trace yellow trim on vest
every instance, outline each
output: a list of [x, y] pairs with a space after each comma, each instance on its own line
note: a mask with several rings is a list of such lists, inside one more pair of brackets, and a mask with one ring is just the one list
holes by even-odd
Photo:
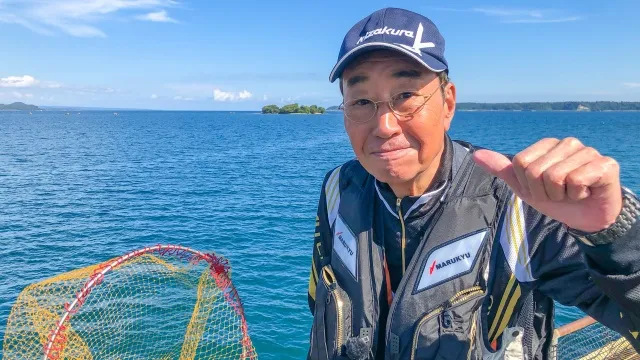
[[314, 260], [312, 257], [312, 269], [313, 279], [317, 285], [318, 277]]
[[[315, 301], [316, 293], [316, 282], [314, 282], [313, 275], [314, 277], [313, 271], [310, 275], [309, 283], [308, 292], [312, 299]], [[315, 267], [314, 270], [315, 272]]]
[[314, 260], [312, 257], [312, 270], [310, 274], [309, 285], [309, 289], [308, 287], [309, 294], [314, 301], [315, 301], [316, 286], [317, 286], [318, 277]]
[[526, 270], [529, 277], [533, 278], [529, 264], [529, 258], [527, 252], [527, 245], [524, 240], [526, 235], [525, 236], [524, 221], [524, 217], [521, 206], [522, 201], [519, 197], [514, 197], [515, 209], [516, 223], [518, 238], [518, 243], [515, 247], [517, 253], [517, 257], [521, 264]]
[[494, 317], [494, 320], [492, 324], [488, 333], [490, 340], [490, 342], [493, 341], [495, 331], [497, 327], [498, 323], [500, 319], [500, 315], [503, 311], [512, 289], [515, 283], [515, 275], [512, 274], [506, 287]]
[[333, 173], [328, 180], [325, 193], [326, 197], [328, 200], [328, 204], [327, 208], [329, 212], [332, 212], [334, 207], [335, 203], [339, 196], [339, 175], [340, 169], [338, 168]]
[[495, 338], [503, 332], [512, 316], [516, 305], [521, 297], [521, 289], [518, 283], [516, 286], [514, 293], [509, 302], [504, 315], [495, 335], [494, 334]]

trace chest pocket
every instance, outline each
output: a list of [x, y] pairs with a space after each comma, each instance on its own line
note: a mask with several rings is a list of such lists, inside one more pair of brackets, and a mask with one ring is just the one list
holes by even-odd
[[344, 345], [347, 339], [351, 337], [352, 329], [352, 308], [351, 301], [346, 292], [339, 286], [334, 273], [330, 265], [325, 265], [321, 271], [320, 281], [316, 299], [314, 321], [312, 329], [312, 342], [311, 346], [316, 351], [311, 351], [312, 359], [322, 359], [322, 360], [339, 358], [344, 351]]
[[481, 359], [481, 351], [476, 343], [477, 314], [485, 294], [481, 287], [476, 286], [459, 292], [441, 306], [423, 316], [416, 326], [413, 337], [411, 359]]

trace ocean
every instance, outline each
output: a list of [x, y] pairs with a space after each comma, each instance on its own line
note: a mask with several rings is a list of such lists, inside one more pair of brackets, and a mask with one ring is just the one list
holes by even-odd
[[[311, 318], [306, 299], [317, 204], [324, 173], [354, 156], [339, 113], [308, 116], [266, 115], [249, 112], [167, 112], [121, 111], [117, 117], [111, 112], [45, 112], [0, 112], [0, 338], [4, 337], [5, 322], [18, 294], [26, 285], [71, 270], [94, 264], [146, 245], [172, 243], [221, 254], [231, 261], [233, 281], [243, 301], [251, 336], [261, 359], [305, 359]], [[640, 112], [457, 112], [449, 135], [502, 152], [516, 153], [541, 138], [574, 136], [603, 153], [613, 157], [621, 163], [623, 185], [640, 192]], [[578, 310], [558, 307], [556, 322], [562, 324], [582, 316]]]

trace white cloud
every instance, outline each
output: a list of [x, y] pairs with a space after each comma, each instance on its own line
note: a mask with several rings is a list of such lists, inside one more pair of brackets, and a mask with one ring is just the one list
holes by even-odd
[[48, 96], [40, 96], [40, 100], [47, 101], [53, 101], [54, 99], [54, 97], [52, 96], [46, 97]]
[[137, 19], [142, 20], [156, 22], [165, 22], [178, 23], [178, 21], [174, 19], [169, 16], [166, 10], [162, 10], [157, 12], [152, 12], [144, 15], [140, 15], [136, 17]]
[[627, 82], [623, 84], [625, 87], [632, 88], [640, 88], [640, 82]]
[[494, 16], [507, 17], [520, 16], [536, 18], [543, 18], [542, 11], [533, 9], [530, 10], [526, 9], [515, 9], [493, 8], [474, 8], [470, 10], [472, 11], [482, 13], [489, 16]]
[[22, 76], [11, 76], [4, 78], [0, 78], [0, 87], [9, 88], [7, 87], [17, 88], [30, 87], [35, 85], [39, 82], [34, 77], [27, 75]]
[[252, 97], [252, 94], [246, 90], [244, 90], [238, 94], [238, 98], [241, 99], [248, 99]]
[[53, 32], [41, 26], [32, 23], [32, 22], [25, 19], [17, 16], [14, 14], [10, 14], [0, 14], [0, 23], [17, 24], [22, 26], [32, 31], [40, 34], [49, 36], [53, 35]]
[[215, 101], [226, 101], [245, 100], [250, 98], [254, 95], [248, 91], [244, 90], [238, 93], [230, 92], [226, 92], [219, 89], [214, 89], [214, 95], [213, 97]]
[[263, 101], [267, 101], [268, 99], [267, 95], [265, 95], [267, 94], [263, 95]]
[[157, 95], [155, 94], [153, 94], [149, 97], [152, 99], [157, 99]]
[[581, 16], [570, 16], [572, 17], [568, 17], [549, 19], [537, 19], [533, 18], [529, 19], [519, 19], [507, 20], [503, 20], [504, 23], [555, 23], [572, 22], [576, 21], [581, 20]]
[[45, 35], [53, 35], [57, 30], [78, 37], [106, 37], [107, 35], [98, 27], [98, 23], [108, 20], [118, 19], [114, 15], [128, 11], [143, 10], [153, 11], [149, 15], [157, 21], [175, 21], [166, 13], [166, 9], [177, 6], [178, 2], [174, 0], [25, 0], [21, 1], [11, 1], [3, 4], [2, 14], [0, 14], [0, 22], [20, 25], [32, 31]]
[[41, 84], [42, 89], [43, 88], [55, 89], [63, 87], [62, 86], [62, 84], [56, 82], [46, 81]]
[[453, 8], [432, 8], [436, 10], [462, 12], [472, 12], [484, 14], [484, 15], [499, 18], [500, 22], [505, 23], [553, 23], [572, 22], [582, 20], [582, 16], [564, 14], [562, 11], [553, 9], [536, 9], [514, 8], [504, 8], [490, 7], [488, 8], [469, 8], [465, 9]]
[[166, 84], [165, 87], [178, 93], [183, 94], [187, 94], [195, 96], [205, 96], [211, 93], [211, 89], [217, 87], [213, 84], [201, 83], [173, 83], [171, 84]]
[[105, 93], [109, 94], [114, 93], [121, 93], [124, 91], [120, 89], [109, 88], [111, 87], [89, 86], [65, 86], [64, 88], [67, 93], [74, 94], [84, 95], [91, 94], [96, 94]]
[[11, 97], [12, 97], [16, 99], [21, 99], [25, 98], [27, 99], [31, 99], [34, 97], [33, 94], [29, 93], [23, 93], [16, 91], [14, 91], [10, 93]]
[[193, 101], [194, 99], [190, 97], [176, 96], [172, 99], [182, 101]]

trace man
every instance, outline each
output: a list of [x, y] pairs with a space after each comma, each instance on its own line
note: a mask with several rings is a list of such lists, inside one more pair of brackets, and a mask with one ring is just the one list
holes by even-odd
[[636, 197], [620, 185], [618, 163], [573, 138], [540, 140], [511, 158], [450, 139], [447, 135], [456, 106], [456, 87], [448, 78], [448, 66], [444, 56], [444, 40], [431, 20], [406, 10], [389, 8], [375, 12], [356, 24], [346, 35], [329, 81], [339, 80], [344, 99], [344, 125], [357, 158], [327, 173], [320, 196], [309, 288], [309, 302], [314, 318], [310, 336], [309, 359], [551, 359], [554, 301], [579, 308], [625, 337], [638, 351], [640, 323], [640, 205]]

